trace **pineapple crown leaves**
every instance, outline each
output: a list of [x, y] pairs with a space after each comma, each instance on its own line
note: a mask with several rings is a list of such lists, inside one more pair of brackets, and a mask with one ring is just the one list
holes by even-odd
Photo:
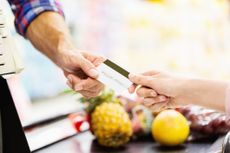
[[114, 92], [115, 91], [106, 89], [104, 90], [103, 90], [101, 94], [99, 96], [92, 98], [88, 99], [84, 97], [80, 98], [80, 100], [82, 103], [86, 103], [87, 105], [86, 110], [88, 113], [92, 113], [97, 106], [103, 103], [120, 103], [119, 99], [116, 97]]
[[69, 94], [73, 95], [77, 94], [74, 90], [70, 89], [68, 89], [64, 90], [64, 91], [60, 93], [60, 95], [64, 95]]
[[[92, 98], [86, 99], [88, 98], [82, 97], [80, 99], [76, 99], [81, 101], [80, 102], [87, 105], [86, 110], [88, 113], [92, 113], [97, 106], [101, 104], [106, 102], [107, 103], [113, 102], [114, 103], [120, 103], [120, 101], [115, 95], [114, 91], [109, 89], [104, 89], [99, 96]], [[69, 94], [73, 95], [80, 94], [75, 91], [71, 89], [67, 89], [65, 90], [61, 93], [62, 95]]]

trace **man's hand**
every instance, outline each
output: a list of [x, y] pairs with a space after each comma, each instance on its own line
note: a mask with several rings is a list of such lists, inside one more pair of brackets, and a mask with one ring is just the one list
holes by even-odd
[[103, 89], [103, 85], [98, 81], [94, 79], [98, 77], [98, 73], [95, 67], [104, 61], [104, 58], [97, 56], [84, 52], [79, 52], [76, 48], [74, 44], [71, 39], [70, 33], [66, 24], [62, 16], [55, 12], [44, 12], [37, 17], [29, 26], [26, 33], [27, 38], [32, 42], [34, 46], [49, 58], [64, 71], [64, 73], [68, 80], [68, 85], [76, 91], [80, 92], [84, 96], [88, 98], [95, 96]]
[[59, 63], [60, 67], [63, 69], [64, 73], [68, 80], [67, 83], [69, 87], [76, 91], [80, 93], [85, 97], [89, 98], [97, 96], [104, 87], [104, 85], [95, 79], [99, 76], [98, 72], [95, 67], [99, 66], [105, 59], [102, 56], [98, 56], [84, 52], [78, 53], [80, 52], [75, 52], [67, 54], [69, 52], [65, 52], [65, 55], [60, 56]]

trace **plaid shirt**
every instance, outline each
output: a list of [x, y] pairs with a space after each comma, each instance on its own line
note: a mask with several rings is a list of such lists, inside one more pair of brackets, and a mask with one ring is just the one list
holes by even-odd
[[63, 12], [60, 3], [56, 0], [8, 0], [8, 1], [10, 4], [15, 16], [15, 25], [18, 32], [20, 34], [23, 36], [25, 36], [25, 35], [27, 28], [32, 21], [40, 14], [43, 12], [48, 11], [54, 11], [59, 13], [63, 15]]

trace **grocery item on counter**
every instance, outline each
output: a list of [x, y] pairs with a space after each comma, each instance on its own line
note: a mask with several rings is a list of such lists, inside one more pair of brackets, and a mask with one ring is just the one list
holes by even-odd
[[152, 125], [152, 134], [155, 140], [159, 143], [165, 146], [176, 146], [181, 144], [186, 141], [189, 134], [190, 129], [189, 128], [189, 124], [187, 120], [182, 114], [177, 111], [173, 109], [168, 109], [160, 112], [155, 118]]
[[[120, 102], [114, 95], [115, 94], [111, 91], [105, 91], [107, 92], [103, 92], [100, 96], [94, 98], [88, 99], [82, 98], [81, 101], [87, 105], [86, 107], [87, 115], [88, 113], [88, 118], [87, 118], [90, 125], [90, 129], [91, 131], [95, 136], [99, 144], [106, 147], [118, 147], [123, 145], [127, 143], [130, 139], [132, 135], [133, 131], [131, 121], [128, 114]], [[81, 125], [81, 123], [83, 123], [81, 119], [74, 123], [78, 130]], [[79, 122], [80, 120], [80, 124], [79, 126]]]
[[[230, 116], [224, 113], [198, 106], [193, 105], [183, 106], [179, 106], [176, 108], [172, 108], [164, 110], [158, 113], [152, 111], [148, 108], [142, 105], [141, 100], [130, 99], [128, 96], [117, 96], [111, 91], [103, 91], [102, 94], [94, 98], [89, 99], [81, 98], [81, 101], [86, 105], [85, 109], [85, 113], [71, 115], [70, 118], [77, 131], [81, 131], [81, 127], [86, 120], [89, 124], [89, 128], [96, 138], [100, 145], [108, 147], [119, 147], [125, 145], [128, 141], [154, 136], [154, 139], [162, 145], [171, 146], [179, 145], [187, 141], [210, 140], [210, 139], [227, 133], [230, 129]], [[160, 134], [169, 132], [166, 139]], [[179, 126], [179, 130], [173, 128], [172, 124]], [[170, 112], [173, 114], [170, 115], [166, 112]], [[172, 127], [167, 131], [168, 126]]]
[[213, 137], [226, 134], [229, 130], [230, 132], [230, 116], [223, 112], [194, 105], [186, 105], [188, 106], [183, 106], [176, 108], [176, 110], [182, 113], [187, 119], [190, 123], [190, 128], [192, 132], [190, 137], [189, 140], [194, 140], [201, 139], [209, 137]]

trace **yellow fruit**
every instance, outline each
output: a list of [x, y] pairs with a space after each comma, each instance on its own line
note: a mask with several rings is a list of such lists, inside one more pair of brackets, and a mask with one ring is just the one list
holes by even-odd
[[146, 0], [153, 3], [159, 3], [160, 4], [165, 2], [165, 0]]
[[123, 107], [118, 103], [109, 102], [105, 102], [97, 106], [91, 115], [91, 128], [93, 132], [99, 143], [100, 144], [104, 146], [111, 147], [117, 147], [127, 143], [132, 135], [132, 128], [131, 121], [127, 113]]
[[180, 113], [174, 110], [165, 110], [163, 111], [157, 115], [152, 124], [152, 132], [154, 139], [158, 142], [163, 145], [170, 146], [175, 146], [180, 144], [184, 142], [187, 138], [189, 134], [189, 126], [188, 122], [184, 116]]

